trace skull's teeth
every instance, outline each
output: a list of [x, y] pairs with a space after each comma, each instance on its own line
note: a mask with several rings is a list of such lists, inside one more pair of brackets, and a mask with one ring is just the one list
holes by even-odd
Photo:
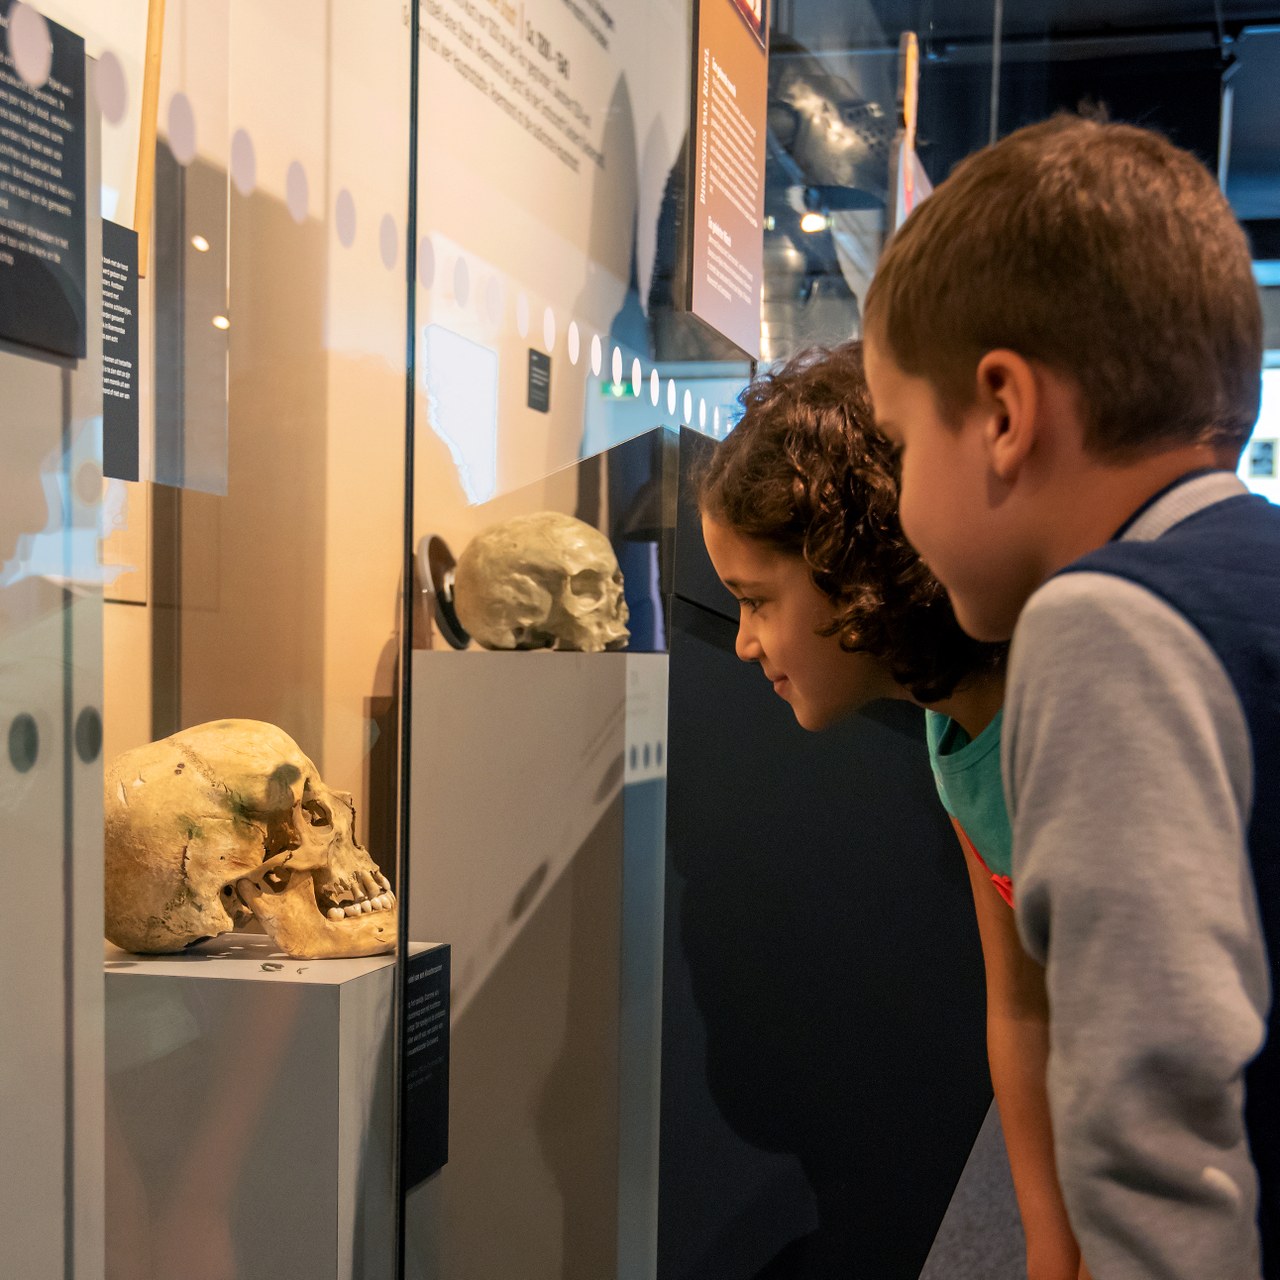
[[329, 908], [325, 913], [328, 919], [335, 921], [392, 909], [396, 901], [394, 893], [388, 891], [371, 898], [363, 898], [357, 901]]

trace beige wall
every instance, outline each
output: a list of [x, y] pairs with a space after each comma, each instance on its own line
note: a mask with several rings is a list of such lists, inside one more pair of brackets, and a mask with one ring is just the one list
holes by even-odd
[[[374, 719], [392, 696], [402, 541], [404, 454], [404, 235], [408, 158], [408, 38], [399, 4], [319, 7], [303, 0], [169, 0], [160, 111], [162, 137], [173, 92], [187, 93], [197, 121], [198, 166], [225, 175], [232, 132], [244, 127], [255, 144], [257, 187], [243, 196], [225, 179], [229, 274], [227, 494], [182, 494], [181, 723], [237, 714], [274, 721], [294, 735], [333, 785], [352, 790], [366, 832], [370, 794], [385, 798], [387, 779], [370, 775]], [[152, 737], [153, 631], [157, 610], [170, 607], [151, 581], [143, 604], [111, 604], [105, 629], [107, 756]], [[126, 69], [130, 110], [123, 123], [105, 128], [114, 165], [106, 180], [125, 192], [133, 190], [146, 3], [140, 0], [66, 0], [55, 17], [84, 32], [92, 52], [112, 51]], [[299, 225], [285, 208], [286, 172], [294, 160], [304, 165], [309, 185], [308, 217]], [[357, 202], [357, 235], [351, 248], [339, 244], [333, 221], [334, 198], [344, 186]], [[399, 241], [392, 269], [380, 257], [377, 228], [384, 212], [396, 217]], [[146, 528], [147, 485], [130, 486], [130, 531]], [[187, 368], [186, 379], [218, 385], [218, 369]], [[152, 452], [144, 439], [144, 475]]]

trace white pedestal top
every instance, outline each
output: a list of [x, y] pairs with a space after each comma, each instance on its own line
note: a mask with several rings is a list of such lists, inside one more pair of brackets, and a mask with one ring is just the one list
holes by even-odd
[[[108, 942], [103, 943], [106, 972], [163, 976], [244, 981], [281, 981], [304, 984], [338, 985], [394, 965], [395, 956], [391, 954], [371, 957], [309, 960], [292, 957], [278, 950], [272, 940], [264, 935], [231, 933], [199, 944], [179, 953], [156, 955], [142, 955], [127, 952]], [[410, 943], [411, 954], [415, 954], [436, 944]]]

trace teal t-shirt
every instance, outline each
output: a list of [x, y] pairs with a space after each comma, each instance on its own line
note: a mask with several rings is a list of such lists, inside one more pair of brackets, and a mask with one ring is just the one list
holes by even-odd
[[1001, 778], [1000, 749], [1003, 714], [1002, 709], [977, 737], [971, 740], [958, 723], [943, 714], [926, 709], [926, 733], [930, 760], [938, 793], [946, 810], [959, 824], [992, 873], [1004, 877], [1011, 877], [1012, 837]]

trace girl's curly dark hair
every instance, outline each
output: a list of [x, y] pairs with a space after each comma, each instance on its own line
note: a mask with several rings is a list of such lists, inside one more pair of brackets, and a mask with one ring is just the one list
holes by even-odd
[[893, 447], [875, 430], [859, 340], [829, 349], [813, 348], [793, 357], [781, 370], [754, 379], [739, 397], [745, 410], [741, 421], [713, 453], [698, 483], [699, 510], [739, 533], [805, 559], [815, 585], [836, 604], [836, 619], [822, 634], [837, 635], [844, 651], [869, 653], [885, 662], [894, 678], [922, 703], [938, 701], [972, 678], [1000, 670], [1008, 647], [977, 642], [960, 630], [945, 591], [904, 537], [897, 512], [900, 473]]

